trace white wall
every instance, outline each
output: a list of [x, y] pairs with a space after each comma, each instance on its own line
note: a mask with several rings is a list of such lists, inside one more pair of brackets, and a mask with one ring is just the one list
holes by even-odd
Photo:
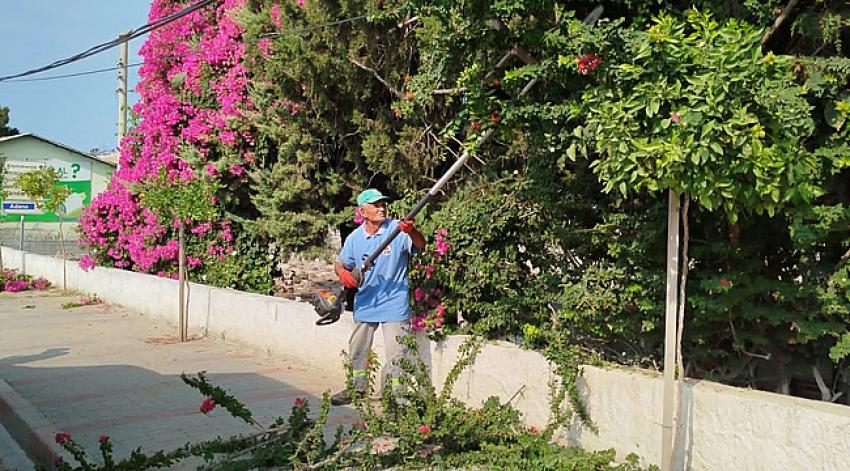
[[[850, 407], [721, 385], [705, 381], [687, 381], [684, 395], [683, 448], [677, 456], [678, 469], [712, 470], [850, 470]], [[305, 363], [342, 374], [340, 352], [345, 349], [353, 321], [347, 316], [331, 326], [315, 327], [316, 316], [309, 304], [191, 283], [189, 317], [191, 327], [268, 352], [292, 356]], [[620, 459], [633, 452], [641, 457], [644, 465], [660, 463], [662, 379], [654, 372], [632, 369], [605, 369], [587, 366], [578, 384], [599, 434], [594, 434], [576, 423], [560, 434], [559, 440], [593, 450], [615, 448]], [[558, 381], [552, 366], [540, 354], [496, 341], [485, 346], [472, 367], [461, 375], [452, 392], [474, 407], [493, 394], [519, 408], [527, 423], [542, 428], [549, 418], [550, 385]], [[177, 282], [148, 275], [101, 267], [89, 272], [80, 271], [75, 262], [68, 262], [69, 288], [95, 294], [108, 301], [127, 306], [153, 317], [177, 321]], [[423, 349], [423, 356], [431, 366], [433, 380], [439, 385], [457, 360], [457, 350], [465, 338], [456, 335]], [[38, 255], [26, 255], [27, 273], [44, 276], [59, 286], [62, 281], [62, 261]], [[21, 252], [4, 247], [2, 256], [7, 266], [20, 266]]]

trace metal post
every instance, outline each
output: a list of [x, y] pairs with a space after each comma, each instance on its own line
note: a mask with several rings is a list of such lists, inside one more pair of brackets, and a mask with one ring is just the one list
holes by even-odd
[[128, 83], [128, 37], [131, 32], [129, 31], [118, 36], [121, 41], [118, 75], [118, 79], [119, 83], [118, 88], [119, 108], [118, 125], [118, 147], [120, 148], [121, 142], [127, 131], [127, 114], [128, 109], [127, 105]]
[[25, 256], [24, 247], [24, 225], [25, 217], [22, 213], [20, 216], [20, 223], [19, 246], [19, 250], [21, 254], [21, 274], [26, 274]]
[[185, 254], [185, 235], [183, 222], [181, 221], [179, 228], [179, 252], [178, 256], [179, 260], [178, 270], [179, 296], [179, 318], [180, 340], [181, 342], [185, 342], [187, 337], [187, 329], [185, 315]]
[[673, 471], [675, 458], [673, 449], [675, 424], [673, 422], [674, 408], [676, 354], [676, 333], [677, 327], [679, 252], [679, 230], [680, 212], [679, 197], [674, 191], [668, 190], [668, 199], [666, 287], [665, 328], [664, 357], [663, 363], [664, 369], [662, 420], [662, 457], [661, 467], [662, 471]]

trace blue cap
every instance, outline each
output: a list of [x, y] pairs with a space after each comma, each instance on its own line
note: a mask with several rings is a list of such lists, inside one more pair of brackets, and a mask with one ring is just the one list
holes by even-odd
[[388, 200], [388, 198], [382, 194], [378, 189], [369, 188], [360, 193], [357, 198], [357, 205], [362, 206], [368, 203], [374, 203], [383, 200]]

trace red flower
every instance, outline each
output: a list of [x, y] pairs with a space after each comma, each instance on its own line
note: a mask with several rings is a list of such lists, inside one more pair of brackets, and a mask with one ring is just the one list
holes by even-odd
[[202, 403], [200, 407], [200, 412], [206, 414], [211, 411], [216, 407], [216, 403], [211, 397], [207, 397]]
[[98, 440], [98, 442], [102, 444], [108, 442], [109, 438], [107, 435], [101, 435]]
[[537, 427], [536, 426], [532, 426], [530, 427], [529, 428], [529, 432], [534, 435], [540, 434], [539, 433], [539, 431]]
[[719, 281], [719, 285], [723, 287], [731, 287], [731, 281], [725, 278], [723, 278]]
[[501, 118], [498, 111], [493, 111], [490, 117], [493, 122], [497, 124], [500, 123], [501, 119]]
[[595, 54], [585, 54], [580, 57], [576, 57], [576, 61], [579, 73], [583, 75], [587, 75], [595, 70], [601, 63], [601, 57]]
[[492, 82], [492, 86], [497, 88], [501, 87], [501, 81], [498, 79], [493, 79]]
[[676, 123], [679, 121], [681, 116], [679, 112], [674, 112], [671, 116], [670, 118], [671, 122]]
[[300, 397], [296, 397], [296, 398], [294, 401], [294, 406], [299, 408], [304, 407], [306, 403], [305, 399]]
[[471, 126], [475, 130], [480, 130], [482, 126], [480, 122], [474, 121]]
[[57, 444], [63, 444], [71, 439], [71, 435], [67, 433], [63, 432], [57, 432], [55, 436], [55, 440]]
[[62, 457], [60, 456], [55, 456], [53, 460], [54, 464], [54, 465], [58, 466], [62, 464], [64, 461]]
[[417, 428], [417, 429], [421, 434], [426, 435], [426, 436], [430, 434], [431, 430], [431, 427], [427, 425], [422, 425]]

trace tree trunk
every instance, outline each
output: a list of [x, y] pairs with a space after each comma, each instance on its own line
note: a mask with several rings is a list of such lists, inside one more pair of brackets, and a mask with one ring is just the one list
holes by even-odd
[[63, 292], [67, 292], [67, 255], [65, 245], [63, 227], [63, 217], [59, 215], [60, 246], [61, 246], [63, 265]]

